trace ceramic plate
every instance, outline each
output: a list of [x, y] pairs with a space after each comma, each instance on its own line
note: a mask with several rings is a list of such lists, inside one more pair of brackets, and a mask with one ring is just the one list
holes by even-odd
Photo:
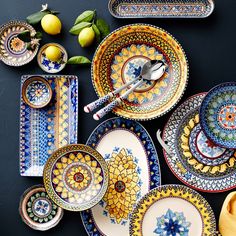
[[106, 192], [108, 185], [108, 169], [105, 161], [101, 155], [95, 150], [88, 146], [80, 144], [75, 144], [73, 145], [69, 145], [56, 150], [48, 160], [45, 166], [43, 176], [45, 188], [51, 199], [59, 206], [64, 209], [72, 211], [82, 211], [90, 208], [97, 204], [103, 197]]
[[[20, 174], [23, 176], [42, 176], [44, 166], [48, 158], [52, 153], [56, 149], [69, 144], [77, 143], [78, 110], [78, 79], [76, 76], [60, 75], [55, 76], [38, 76], [44, 78], [50, 85], [53, 92], [51, 101], [46, 107], [39, 109], [34, 109], [24, 102], [22, 94], [21, 96], [20, 115]], [[26, 80], [36, 76], [22, 76], [21, 85], [22, 87]]]
[[216, 235], [216, 223], [214, 214], [208, 202], [199, 194], [195, 191], [187, 187], [180, 185], [165, 185], [152, 190], [143, 197], [139, 202], [133, 212], [130, 227], [130, 235], [135, 236], [155, 236], [174, 235], [209, 236]]
[[228, 83], [224, 83], [219, 85], [215, 87], [211, 90], [209, 92], [206, 96], [202, 103], [200, 111], [200, 122], [203, 130], [206, 135], [211, 141], [220, 146], [227, 148], [236, 149], [236, 82], [230, 82]]
[[[188, 66], [184, 51], [180, 45], [170, 34], [163, 30], [154, 26], [143, 24], [134, 24], [122, 27], [113, 32], [102, 41], [97, 50], [94, 56], [92, 66], [92, 81], [99, 97], [103, 96], [119, 87], [138, 76], [144, 63], [151, 59], [162, 60], [169, 65], [167, 71], [159, 81], [148, 82], [139, 87], [132, 93], [128, 97], [122, 104], [113, 110], [118, 115], [129, 119], [144, 120], [153, 119], [164, 114], [174, 107], [181, 97], [186, 87], [188, 75]], [[125, 89], [121, 94], [126, 91]]]
[[213, 0], [151, 0], [147, 1], [139, 0], [110, 0], [108, 6], [110, 12], [114, 17], [119, 18], [202, 18], [207, 17], [213, 12], [214, 8], [214, 4]]
[[201, 103], [206, 94], [207, 93], [203, 93], [192, 96], [188, 99], [174, 111], [166, 125], [163, 132], [163, 139], [167, 144], [170, 150], [170, 154], [164, 151], [165, 158], [172, 172], [185, 184], [200, 191], [213, 192], [217, 192], [226, 191], [236, 187], [236, 153], [235, 151], [219, 147], [212, 143], [205, 135], [200, 125], [199, 116], [199, 111]]
[[28, 50], [26, 44], [21, 40], [17, 37], [18, 34], [26, 30], [30, 30], [31, 34], [35, 34], [36, 32], [32, 26], [23, 21], [11, 21], [7, 23], [0, 26], [0, 60], [1, 60], [6, 64], [12, 66], [21, 66], [28, 63], [34, 58], [37, 53], [38, 49], [37, 45], [34, 50]]
[[61, 219], [63, 215], [63, 209], [57, 206], [54, 202], [50, 200], [46, 192], [44, 187], [41, 185], [36, 185], [26, 190], [22, 196], [20, 202], [19, 211], [22, 219], [27, 225], [36, 230], [44, 231], [49, 229], [57, 225]]
[[90, 210], [85, 211], [81, 213], [82, 219], [88, 235], [125, 236], [129, 236], [129, 221], [131, 213], [137, 201], [151, 189], [160, 185], [160, 168], [157, 154], [153, 143], [147, 131], [138, 123], [134, 121], [129, 121], [122, 118], [113, 118], [107, 120], [98, 126], [91, 135], [87, 142], [88, 145], [94, 148], [102, 154], [108, 165], [108, 170], [110, 175], [110, 179], [107, 192], [99, 204], [94, 207]]

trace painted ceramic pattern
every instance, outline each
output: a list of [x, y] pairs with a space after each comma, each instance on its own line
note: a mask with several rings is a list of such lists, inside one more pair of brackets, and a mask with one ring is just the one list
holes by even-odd
[[[174, 174], [184, 183], [192, 187], [202, 191], [217, 192], [226, 191], [231, 188], [235, 187], [235, 183], [236, 173], [235, 169], [236, 163], [236, 153], [232, 150], [224, 149], [216, 146], [210, 142], [203, 133], [199, 124], [199, 109], [202, 101], [206, 93], [202, 94], [198, 94], [190, 98], [176, 109], [176, 110], [172, 115], [167, 123], [163, 133], [163, 140], [167, 142], [170, 149], [171, 154], [164, 153], [167, 163]], [[199, 140], [199, 134], [201, 135]]]
[[23, 31], [28, 30], [33, 34], [36, 33], [36, 32], [33, 27], [25, 22], [21, 21], [10, 21], [0, 27], [0, 60], [1, 60], [6, 64], [12, 66], [20, 66], [28, 63], [34, 58], [37, 53], [38, 49], [38, 45], [34, 50], [27, 50], [26, 45], [23, 41], [18, 38], [17, 35]]
[[[140, 236], [144, 235], [142, 230], [144, 217], [150, 209], [155, 203], [164, 199], [169, 199], [177, 198], [182, 199], [191, 204], [196, 208], [201, 218], [202, 224], [202, 236], [208, 236], [215, 235], [216, 231], [216, 223], [215, 219], [214, 214], [208, 202], [199, 194], [195, 191], [185, 186], [179, 185], [163, 185], [165, 186], [158, 187], [152, 190], [143, 197], [136, 206], [133, 212], [130, 227], [130, 235], [135, 236]], [[197, 223], [191, 222], [186, 221], [185, 217], [180, 213], [174, 213], [169, 209], [167, 204], [167, 214], [163, 218], [171, 219], [176, 221], [179, 219], [182, 225], [182, 230], [185, 229], [185, 232], [182, 232], [182, 234], [174, 232], [168, 234], [167, 227], [165, 231], [165, 226], [168, 226], [167, 219], [164, 224], [164, 222], [161, 220], [163, 216], [161, 218], [157, 218], [157, 228], [154, 228], [154, 235], [188, 235], [188, 229]], [[154, 221], [155, 216], [151, 217]], [[158, 226], [162, 223], [163, 222], [163, 226]], [[162, 228], [163, 234], [159, 229]], [[156, 209], [157, 214], [159, 209]], [[159, 231], [161, 233], [156, 233]]]
[[188, 67], [186, 58], [183, 50], [178, 42], [169, 34], [163, 30], [150, 25], [140, 24], [135, 24], [122, 27], [111, 33], [100, 45], [97, 50], [93, 59], [92, 72], [92, 81], [99, 97], [103, 96], [112, 91], [119, 86], [124, 84], [126, 79], [128, 80], [139, 74], [140, 66], [148, 59], [154, 59], [163, 56], [163, 60], [168, 64], [168, 68], [167, 72], [162, 79], [152, 84], [149, 83], [134, 92], [119, 106], [112, 110], [117, 114], [130, 119], [145, 120], [156, 118], [168, 112], [180, 99], [186, 87], [188, 75]]
[[[41, 109], [32, 109], [29, 105], [25, 104], [21, 95], [20, 129], [20, 174], [23, 176], [42, 176], [45, 163], [54, 150], [69, 144], [77, 143], [78, 104], [78, 80], [76, 76], [64, 76], [58, 75], [56, 76], [40, 76], [48, 81], [53, 91], [52, 99], [48, 106]], [[23, 76], [21, 83], [23, 87], [23, 82], [32, 76]]]
[[202, 103], [200, 111], [201, 125], [207, 137], [215, 143], [220, 146], [227, 148], [231, 148], [236, 149], [236, 83], [232, 82], [233, 83], [227, 83], [221, 84], [212, 89], [206, 96]]
[[[137, 157], [133, 148], [124, 147], [120, 142], [118, 137], [116, 145], [108, 149], [112, 152], [108, 152], [104, 151], [103, 155], [107, 163], [110, 176], [110, 178], [107, 192], [99, 204], [90, 210], [85, 211], [81, 213], [82, 220], [89, 235], [112, 235], [112, 232], [118, 232], [123, 235], [128, 235], [128, 229], [130, 217], [133, 209], [139, 199], [151, 189], [160, 185], [160, 172], [158, 158], [152, 141], [144, 128], [138, 123], [134, 121], [129, 121], [122, 118], [113, 118], [104, 122], [95, 129], [86, 143], [96, 149], [102, 148], [101, 143], [105, 143], [105, 138], [109, 139], [107, 135], [111, 135], [115, 132], [124, 131], [136, 136], [140, 139], [140, 143], [145, 148], [149, 167], [148, 172], [150, 180], [148, 182], [145, 176], [145, 170], [141, 164], [144, 163], [142, 159], [140, 159], [141, 153]], [[107, 222], [108, 226], [115, 227], [110, 232], [106, 232], [106, 226], [103, 230], [99, 228], [99, 222], [101, 218]], [[113, 140], [117, 139], [113, 135]], [[147, 182], [147, 187], [145, 184]]]
[[106, 163], [99, 153], [88, 146], [79, 144], [74, 144], [63, 147], [54, 152], [47, 162], [44, 169], [44, 183], [47, 193], [54, 202], [64, 209], [72, 211], [81, 211], [92, 207], [100, 201], [105, 194], [108, 184], [108, 171]]

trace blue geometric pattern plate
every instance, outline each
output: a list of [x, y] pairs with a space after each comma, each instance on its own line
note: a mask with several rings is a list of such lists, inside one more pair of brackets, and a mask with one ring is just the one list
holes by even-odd
[[[64, 75], [51, 76], [48, 75], [44, 76], [40, 76], [49, 82], [53, 92], [51, 101], [46, 107], [39, 109], [34, 109], [24, 102], [22, 95], [21, 95], [20, 118], [20, 174], [23, 176], [42, 176], [45, 163], [53, 151], [65, 145], [77, 143], [78, 104], [78, 80], [76, 76], [68, 75], [62, 76]], [[25, 81], [32, 76], [23, 76], [21, 80], [21, 87]]]

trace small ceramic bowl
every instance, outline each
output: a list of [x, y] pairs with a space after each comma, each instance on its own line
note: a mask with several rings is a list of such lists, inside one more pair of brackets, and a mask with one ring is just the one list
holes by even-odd
[[[57, 73], [61, 71], [65, 66], [68, 59], [68, 56], [66, 51], [64, 47], [59, 44], [55, 43], [48, 43], [41, 47], [38, 54], [37, 59], [39, 65], [42, 70], [48, 73]], [[58, 47], [61, 51], [61, 58], [57, 61], [55, 62], [50, 60], [46, 57], [45, 52], [46, 48], [50, 46], [54, 46]]]
[[34, 76], [32, 77], [31, 77], [24, 82], [22, 88], [22, 97], [25, 103], [29, 105], [30, 107], [35, 108], [41, 108], [47, 106], [50, 101], [52, 97], [52, 90], [50, 85], [47, 80], [39, 76]]

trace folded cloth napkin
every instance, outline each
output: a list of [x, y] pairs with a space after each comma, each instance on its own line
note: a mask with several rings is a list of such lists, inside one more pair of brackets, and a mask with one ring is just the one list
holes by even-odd
[[236, 236], [236, 191], [229, 193], [225, 200], [221, 210], [219, 222], [219, 230], [222, 236]]

